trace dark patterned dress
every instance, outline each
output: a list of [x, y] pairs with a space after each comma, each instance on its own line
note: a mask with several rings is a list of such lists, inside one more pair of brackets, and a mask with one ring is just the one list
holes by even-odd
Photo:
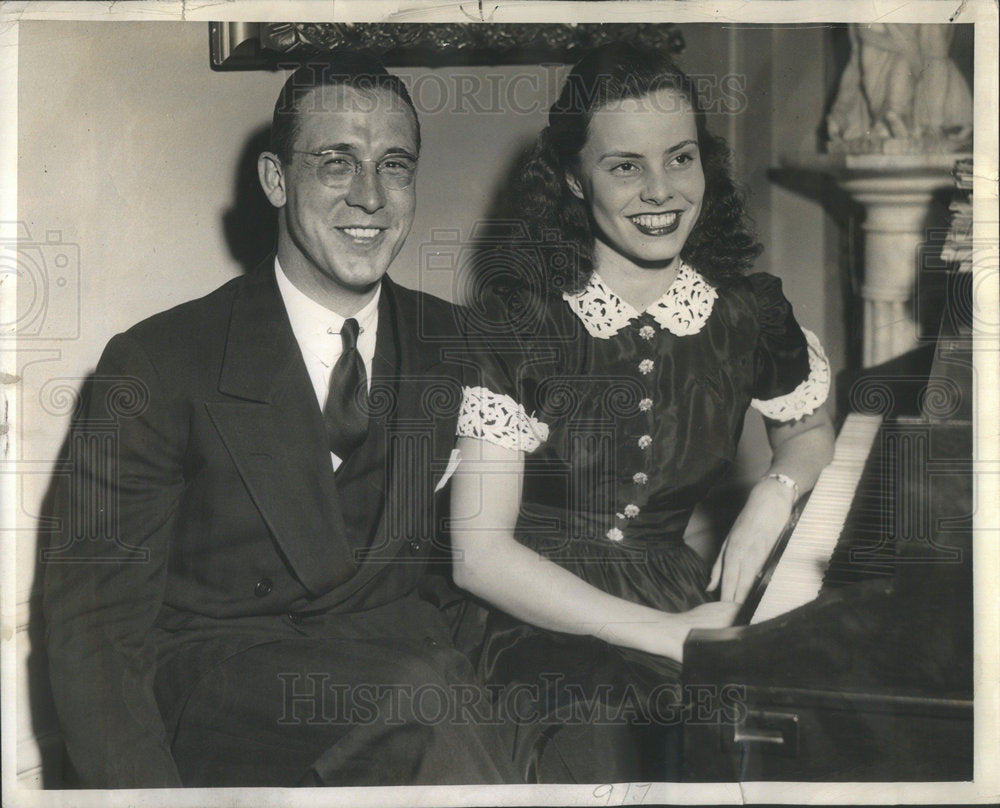
[[[467, 384], [457, 433], [526, 453], [522, 498], [515, 538], [596, 587], [616, 596], [669, 612], [685, 611], [707, 600], [708, 565], [682, 540], [692, 509], [725, 474], [734, 459], [746, 412], [751, 405], [773, 421], [790, 421], [812, 413], [826, 400], [830, 369], [816, 337], [798, 326], [777, 278], [761, 272], [716, 288], [684, 263], [664, 297], [640, 313], [616, 296], [595, 273], [583, 292], [541, 300], [513, 294], [492, 298], [471, 317], [470, 341], [478, 366]], [[520, 727], [517, 755], [523, 763], [535, 735], [561, 723], [587, 725], [586, 735], [616, 737], [611, 726], [652, 724], [677, 725], [679, 663], [584, 636], [563, 634], [530, 626], [498, 610], [488, 611], [478, 663], [487, 683], [517, 685], [518, 710], [505, 705]], [[620, 771], [596, 736], [586, 750], [573, 752], [597, 770], [583, 782], [611, 782]]]

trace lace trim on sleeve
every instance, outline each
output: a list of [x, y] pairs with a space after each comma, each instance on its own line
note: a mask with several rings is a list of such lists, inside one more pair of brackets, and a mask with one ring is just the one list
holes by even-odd
[[484, 440], [504, 448], [530, 453], [536, 449], [548, 438], [549, 430], [547, 425], [528, 415], [523, 406], [507, 395], [499, 395], [484, 387], [464, 387], [457, 427], [457, 436]]
[[808, 329], [802, 328], [807, 341], [810, 371], [808, 377], [790, 393], [767, 400], [753, 399], [751, 405], [769, 419], [780, 421], [796, 420], [811, 414], [825, 402], [829, 394], [830, 380], [830, 370], [829, 363], [817, 336]]

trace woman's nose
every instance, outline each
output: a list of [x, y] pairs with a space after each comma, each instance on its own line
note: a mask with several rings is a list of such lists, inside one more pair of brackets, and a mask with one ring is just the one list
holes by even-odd
[[672, 185], [666, 171], [656, 169], [652, 169], [645, 174], [643, 184], [640, 193], [641, 198], [645, 201], [654, 204], [661, 204], [671, 198], [673, 194]]

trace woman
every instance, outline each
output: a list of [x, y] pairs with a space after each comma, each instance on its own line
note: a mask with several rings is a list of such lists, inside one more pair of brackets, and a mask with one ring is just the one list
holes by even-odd
[[[489, 682], [513, 685], [503, 706], [517, 724], [516, 755], [521, 766], [538, 765], [539, 735], [552, 736], [538, 776], [554, 781], [601, 782], [672, 777], [670, 743], [679, 718], [677, 684], [685, 636], [692, 628], [727, 626], [790, 514], [797, 495], [811, 487], [832, 453], [832, 429], [821, 406], [828, 390], [829, 370], [816, 340], [798, 327], [776, 277], [743, 274], [761, 250], [745, 227], [742, 204], [729, 176], [726, 146], [708, 134], [692, 83], [662, 56], [617, 43], [594, 51], [573, 69], [519, 178], [519, 208], [536, 231], [541, 272], [488, 297], [473, 316], [470, 339], [483, 370], [465, 388], [459, 431], [460, 467], [452, 488], [456, 583], [493, 606], [487, 620], [479, 667]], [[746, 409], [751, 404], [764, 414], [774, 456], [769, 471], [753, 488], [711, 571], [682, 538], [691, 511], [734, 459]]]

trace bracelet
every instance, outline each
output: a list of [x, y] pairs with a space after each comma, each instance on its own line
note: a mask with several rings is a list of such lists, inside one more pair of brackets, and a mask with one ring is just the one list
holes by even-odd
[[799, 497], [799, 488], [796, 482], [792, 478], [785, 474], [781, 473], [771, 473], [766, 475], [764, 479], [772, 479], [789, 488], [793, 491], [793, 501], [797, 501]]

